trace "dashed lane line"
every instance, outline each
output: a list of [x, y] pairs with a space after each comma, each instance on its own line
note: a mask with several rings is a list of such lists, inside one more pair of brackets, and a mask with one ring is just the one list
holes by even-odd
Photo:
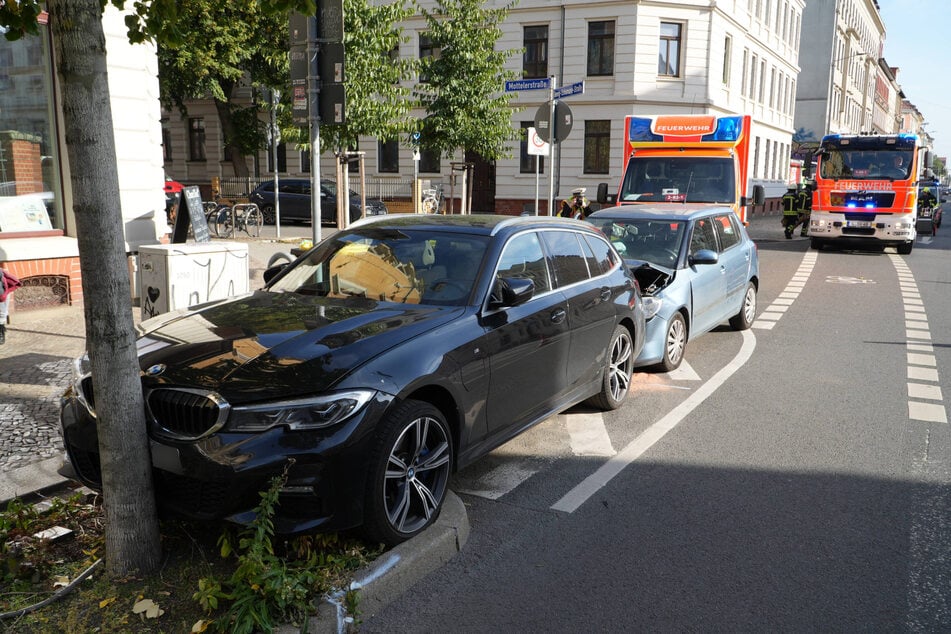
[[902, 257], [890, 254], [891, 261], [897, 272], [905, 311], [907, 377], [908, 413], [910, 419], [923, 422], [948, 423], [947, 412], [943, 402], [943, 395], [939, 386], [939, 375], [926, 313], [914, 275]]
[[817, 253], [813, 251], [807, 251], [804, 255], [799, 267], [784, 289], [771, 304], [758, 315], [752, 327], [763, 330], [771, 330], [795, 301], [805, 286], [814, 268], [817, 258]]

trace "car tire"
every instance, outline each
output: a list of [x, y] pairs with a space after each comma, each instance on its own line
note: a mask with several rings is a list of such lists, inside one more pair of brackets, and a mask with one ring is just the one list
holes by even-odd
[[812, 238], [811, 241], [811, 248], [814, 250], [822, 250], [823, 245], [823, 241], [817, 238]]
[[366, 489], [364, 521], [362, 531], [369, 540], [394, 546], [416, 535], [432, 524], [439, 515], [448, 489], [453, 457], [452, 439], [447, 422], [441, 412], [431, 404], [415, 400], [407, 400], [398, 406], [380, 422], [379, 431], [370, 459], [370, 471]]
[[732, 328], [738, 331], [747, 330], [751, 328], [755, 319], [757, 294], [756, 287], [751, 281], [746, 289], [740, 311], [734, 316], [730, 318], [729, 322]]
[[896, 248], [898, 254], [907, 255], [911, 253], [913, 249], [914, 245], [914, 241], [909, 241], [898, 245]]
[[260, 209], [263, 219], [263, 224], [275, 224], [276, 220], [276, 213], [274, 205], [265, 205], [260, 207]]
[[598, 393], [588, 399], [587, 403], [592, 406], [606, 411], [619, 409], [629, 391], [634, 364], [634, 353], [632, 337], [629, 331], [624, 326], [617, 326], [613, 334], [607, 357], [607, 363], [602, 374], [601, 389]]
[[683, 316], [680, 312], [676, 312], [671, 318], [667, 326], [664, 339], [664, 351], [663, 358], [657, 366], [665, 372], [669, 372], [678, 368], [682, 362], [686, 347], [688, 334], [686, 323]]

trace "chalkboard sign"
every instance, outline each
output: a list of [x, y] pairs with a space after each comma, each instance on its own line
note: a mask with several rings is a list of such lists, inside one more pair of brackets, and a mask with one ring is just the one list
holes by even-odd
[[210, 234], [202, 203], [199, 187], [195, 186], [183, 187], [179, 208], [176, 217], [172, 239], [172, 243], [182, 243], [186, 241], [189, 223], [191, 224], [196, 242], [210, 242]]

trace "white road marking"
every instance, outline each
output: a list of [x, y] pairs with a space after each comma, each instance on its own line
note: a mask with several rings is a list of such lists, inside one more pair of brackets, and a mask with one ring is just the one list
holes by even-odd
[[689, 381], [698, 381], [702, 380], [699, 374], [683, 359], [680, 366], [676, 369], [663, 375], [672, 380]]
[[907, 378], [912, 380], [931, 381], [937, 382], [939, 379], [937, 370], [933, 369], [911, 366], [907, 367]]
[[936, 357], [933, 355], [928, 355], [908, 353], [907, 356], [907, 363], [910, 365], [925, 366], [936, 367]]
[[554, 510], [572, 513], [601, 488], [605, 486], [619, 473], [658, 442], [698, 406], [711, 395], [749, 360], [755, 348], [756, 342], [755, 336], [750, 330], [742, 331], [743, 343], [740, 350], [733, 360], [720, 370], [678, 406], [647, 429], [628, 445], [549, 508]]
[[560, 415], [564, 420], [570, 439], [570, 443], [573, 454], [577, 456], [612, 456], [617, 453], [613, 446], [605, 426], [603, 415], [599, 413], [579, 413], [577, 414]]
[[942, 404], [924, 403], [913, 401], [908, 401], [909, 414], [909, 418], [920, 421], [944, 423], [948, 422], [945, 408]]
[[751, 326], [754, 328], [762, 330], [772, 330], [777, 322], [773, 321], [768, 321], [764, 322], [758, 321]]
[[935, 385], [930, 385], [907, 382], [909, 398], [943, 401], [943, 395], [940, 387]]
[[469, 494], [488, 499], [494, 500], [498, 499], [518, 486], [539, 471], [532, 463], [515, 460], [505, 460], [507, 461], [484, 474], [473, 483], [471, 489], [456, 489], [457, 492]]

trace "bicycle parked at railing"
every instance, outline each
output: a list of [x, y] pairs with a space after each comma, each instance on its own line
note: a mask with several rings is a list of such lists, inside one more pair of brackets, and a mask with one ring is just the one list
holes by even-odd
[[438, 188], [422, 189], [421, 207], [422, 213], [430, 214], [441, 213], [443, 209], [444, 200], [442, 188], [440, 185]]
[[259, 237], [264, 219], [257, 205], [253, 203], [246, 203], [220, 207], [215, 213], [214, 220], [214, 232], [219, 237], [228, 238], [233, 237], [237, 231], [243, 231], [250, 237]]

